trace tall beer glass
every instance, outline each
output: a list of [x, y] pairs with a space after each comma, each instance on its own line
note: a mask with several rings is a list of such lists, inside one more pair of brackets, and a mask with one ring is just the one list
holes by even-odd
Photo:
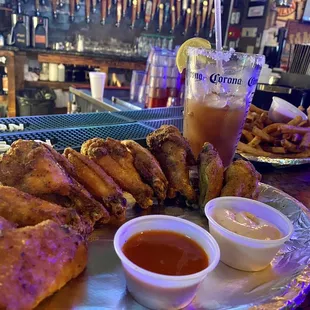
[[240, 138], [245, 119], [254, 93], [261, 69], [265, 61], [265, 57], [261, 55], [253, 55], [228, 51], [218, 51], [195, 48], [189, 48], [188, 55], [186, 73], [185, 103], [184, 120], [184, 135], [188, 140], [195, 155], [198, 156], [204, 143], [209, 142], [213, 144], [218, 151], [225, 167], [231, 163], [238, 143]]

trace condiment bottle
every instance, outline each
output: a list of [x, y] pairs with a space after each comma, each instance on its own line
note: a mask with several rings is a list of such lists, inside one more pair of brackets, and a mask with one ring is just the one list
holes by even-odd
[[49, 81], [55, 82], [58, 81], [58, 65], [54, 63], [49, 63]]
[[3, 75], [2, 76], [2, 89], [4, 94], [7, 95], [8, 93], [8, 80], [7, 71], [7, 67], [5, 67], [5, 71]]
[[59, 64], [58, 67], [58, 82], [64, 82], [65, 80], [65, 66], [63, 64]]

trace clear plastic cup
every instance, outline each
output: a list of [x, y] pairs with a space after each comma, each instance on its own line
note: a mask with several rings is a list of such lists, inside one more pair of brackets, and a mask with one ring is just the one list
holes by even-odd
[[[174, 309], [181, 309], [190, 303], [196, 295], [199, 285], [206, 277], [218, 264], [220, 255], [219, 247], [213, 237], [205, 230], [197, 225], [185, 220], [171, 216], [161, 215], [151, 215], [136, 218], [122, 225], [117, 232], [114, 238], [114, 248], [122, 263], [126, 278], [128, 290], [139, 303], [151, 309], [161, 310]], [[130, 261], [123, 253], [122, 248], [125, 242], [132, 236], [140, 232], [151, 230], [163, 230], [181, 233], [196, 241], [207, 253], [209, 260], [209, 265], [206, 269], [194, 274], [183, 276], [169, 276], [154, 273], [141, 268]]]
[[254, 55], [239, 53], [228, 51], [219, 51], [190, 48], [187, 62], [186, 73], [185, 105], [184, 116], [184, 136], [188, 140], [195, 155], [198, 156], [205, 142], [209, 142], [213, 144], [218, 151], [225, 167], [229, 166], [233, 158], [238, 143], [240, 138], [247, 112], [251, 102], [265, 57], [261, 55]]
[[[221, 255], [220, 260], [227, 265], [239, 270], [248, 271], [258, 271], [267, 267], [285, 242], [290, 239], [294, 229], [290, 220], [279, 211], [261, 202], [249, 199], [237, 197], [219, 197], [208, 202], [205, 207], [205, 214], [209, 221], [209, 228], [211, 234], [219, 244]], [[249, 212], [260, 218], [265, 220], [274, 225], [282, 232], [283, 238], [274, 240], [259, 240], [239, 235], [223, 227], [213, 219], [214, 209], [221, 208], [233, 209], [237, 211], [244, 211]]]

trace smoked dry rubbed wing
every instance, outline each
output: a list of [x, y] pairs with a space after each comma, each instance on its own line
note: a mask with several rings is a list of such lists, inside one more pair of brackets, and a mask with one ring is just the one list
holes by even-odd
[[168, 198], [175, 198], [178, 191], [190, 201], [196, 201], [196, 193], [190, 182], [189, 175], [189, 170], [188, 166], [195, 164], [195, 160], [189, 145], [187, 141], [182, 136], [178, 129], [174, 126], [170, 125], [162, 125], [161, 127], [148, 135], [146, 140], [151, 151], [159, 162], [161, 167], [167, 178], [169, 184], [167, 194]]
[[0, 251], [1, 255], [0, 264], [0, 309], [15, 310], [21, 309], [26, 310], [35, 308], [41, 301], [63, 287], [67, 282], [76, 277], [83, 271], [87, 263], [87, 248], [85, 240], [73, 230], [61, 226], [51, 220], [47, 220], [35, 226], [31, 226], [5, 231], [0, 237]]
[[74, 179], [75, 174], [74, 168], [68, 160], [63, 156], [44, 144], [35, 142], [31, 140], [18, 140], [12, 144], [12, 147], [5, 153], [0, 161], [0, 181], [3, 185], [12, 186], [20, 190], [57, 204], [67, 207], [76, 209], [83, 222], [85, 229], [85, 233], [91, 232], [96, 221], [101, 221], [105, 223], [109, 221], [109, 214], [106, 209], [87, 192], [83, 186]]
[[0, 186], [0, 215], [9, 221], [15, 223], [18, 227], [31, 226], [38, 224], [43, 221], [50, 219], [59, 224], [64, 225], [68, 225], [80, 232], [84, 232], [84, 227], [79, 216], [76, 211], [77, 210], [64, 208], [56, 204], [54, 204], [38, 198], [12, 187]]
[[107, 174], [111, 176], [118, 185], [125, 191], [129, 192], [135, 199], [142, 208], [147, 208], [153, 204], [153, 190], [148, 185], [143, 182], [134, 165], [134, 158], [124, 145], [122, 145], [120, 141], [109, 138], [105, 139], [95, 138], [82, 143], [81, 153], [87, 156], [98, 164]]
[[255, 168], [250, 162], [242, 160], [237, 160], [230, 165], [225, 172], [225, 184], [221, 192], [221, 196], [235, 196], [248, 198], [253, 199], [257, 199], [259, 181], [261, 180], [261, 175], [257, 172]]
[[221, 159], [218, 153], [214, 148], [213, 145], [207, 142], [203, 146], [201, 153], [200, 152], [198, 160], [199, 178], [199, 191], [200, 189], [199, 204], [200, 208], [203, 210], [207, 202], [219, 196], [221, 192], [223, 184], [224, 174], [224, 167]]
[[0, 159], [0, 182], [4, 185], [15, 187], [25, 192], [36, 195], [55, 193], [62, 195], [69, 195], [71, 185], [70, 178], [57, 162], [51, 153], [42, 143], [38, 143], [30, 140], [18, 140], [13, 143], [11, 147]]
[[152, 187], [156, 196], [157, 196], [159, 200], [163, 201], [166, 197], [168, 182], [158, 162], [154, 156], [145, 148], [136, 142], [132, 140], [125, 140], [121, 142], [123, 143], [132, 154], [134, 158], [134, 165], [136, 169], [144, 181]]
[[105, 171], [93, 161], [84, 155], [81, 154], [70, 148], [65, 148], [64, 155], [74, 167], [77, 178], [78, 181], [85, 186], [86, 189], [97, 199], [102, 202], [109, 212], [112, 217], [116, 220], [121, 221], [125, 220], [127, 202], [123, 195], [123, 191]]

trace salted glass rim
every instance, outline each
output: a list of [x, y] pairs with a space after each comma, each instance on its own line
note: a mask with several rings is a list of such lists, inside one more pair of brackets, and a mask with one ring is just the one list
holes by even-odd
[[190, 57], [201, 56], [205, 56], [214, 60], [227, 62], [231, 60], [235, 60], [235, 58], [231, 59], [233, 55], [236, 56], [236, 60], [245, 60], [245, 59], [249, 60], [257, 65], [262, 66], [265, 64], [265, 56], [260, 54], [253, 54], [238, 52], [232, 49], [228, 50], [222, 50], [220, 51], [212, 49], [207, 49], [195, 47], [189, 47], [187, 51], [187, 56]]

